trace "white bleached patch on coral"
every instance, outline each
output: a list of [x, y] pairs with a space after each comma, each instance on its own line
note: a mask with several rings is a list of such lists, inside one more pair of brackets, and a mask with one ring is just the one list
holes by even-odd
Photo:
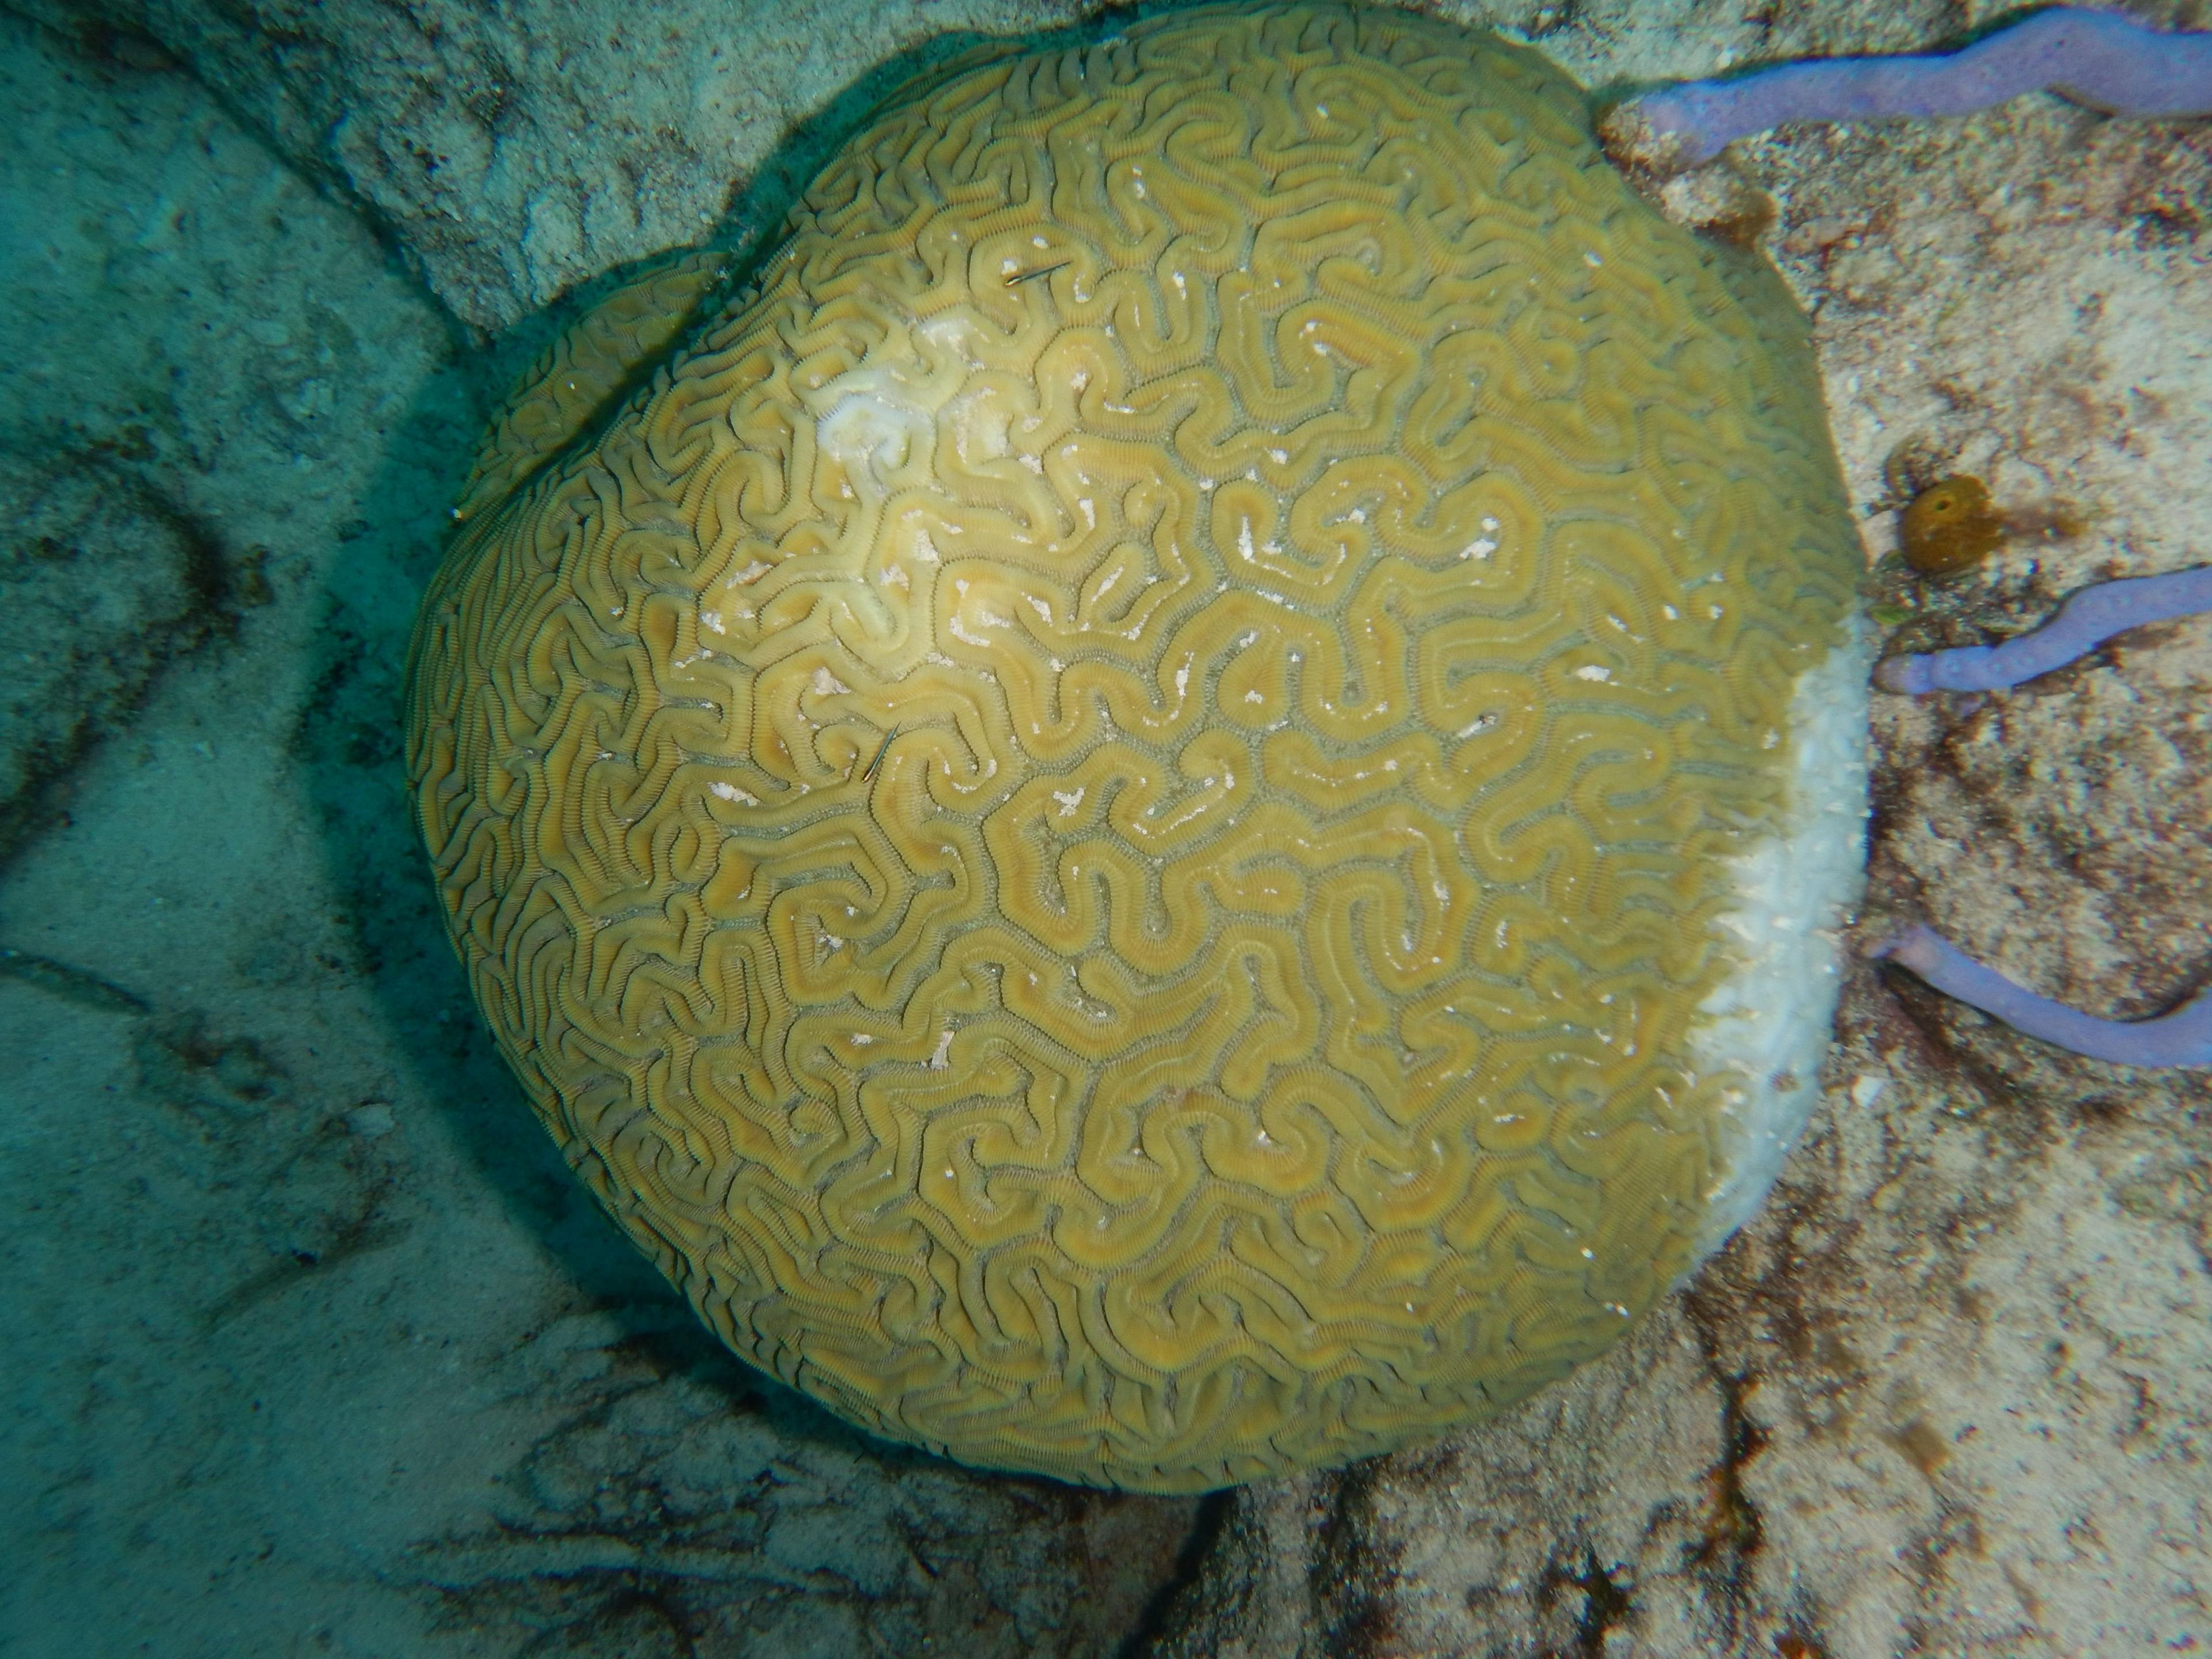
[[[860, 500], [867, 504], [878, 503], [896, 488], [927, 482], [933, 474], [939, 417], [961, 392], [969, 375], [967, 320], [954, 314], [909, 328], [895, 328], [869, 347], [858, 364], [799, 395], [815, 420], [818, 451], [842, 465]], [[988, 436], [962, 428], [961, 437], [988, 448]], [[1000, 430], [996, 440], [1002, 453], [1005, 437]]]
[[1709, 1191], [1698, 1258], [1717, 1248], [1757, 1210], [1805, 1126], [1818, 1096], [1818, 1072], [1830, 1039], [1840, 984], [1840, 927], [1863, 890], [1867, 795], [1868, 688], [1872, 652], [1863, 629], [1855, 625], [1849, 643], [1798, 679], [1790, 710], [1789, 793], [1784, 830], [1735, 863], [1739, 902], [1720, 920], [1736, 956], [1736, 969], [1705, 1000], [1691, 1037], [1693, 1060], [1703, 1073], [1723, 1074], [1727, 1097], [1719, 1147], [1723, 1172]]

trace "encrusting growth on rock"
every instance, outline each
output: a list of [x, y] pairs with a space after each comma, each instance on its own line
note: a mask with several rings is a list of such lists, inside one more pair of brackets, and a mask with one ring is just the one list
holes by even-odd
[[1960, 574], [1978, 564], [2003, 541], [2006, 523], [1992, 504], [1985, 484], [1969, 474], [1942, 478], [1916, 495], [1899, 516], [1899, 550], [1909, 565], [1921, 575], [1941, 578]]

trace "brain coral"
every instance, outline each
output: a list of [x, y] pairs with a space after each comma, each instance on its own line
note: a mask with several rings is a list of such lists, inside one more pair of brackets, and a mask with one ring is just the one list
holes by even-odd
[[409, 735], [417, 808], [455, 939], [502, 1051], [579, 1173], [733, 1349], [867, 1428], [978, 1463], [1151, 1490], [1196, 1489], [1382, 1450], [1501, 1407], [1601, 1349], [1755, 1205], [1806, 1111], [1834, 996], [1830, 923], [1857, 868], [1863, 671], [1850, 623], [1858, 562], [1797, 313], [1763, 263], [1662, 222], [1597, 155], [1581, 92], [1530, 52], [1411, 15], [1322, 5], [1171, 14], [1078, 46], [986, 51], [902, 91], [830, 161], [739, 291], [696, 262], [610, 303], [498, 424], [416, 636]]

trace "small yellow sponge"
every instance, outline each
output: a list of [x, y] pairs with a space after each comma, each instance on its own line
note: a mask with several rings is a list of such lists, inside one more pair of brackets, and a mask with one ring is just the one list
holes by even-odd
[[414, 642], [408, 763], [440, 891], [482, 1009], [547, 1126], [611, 1212], [734, 1350], [868, 1429], [980, 1464], [1150, 1491], [1194, 1490], [1382, 1451], [1503, 1407], [1601, 1349], [1749, 1211], [1804, 1118], [1834, 996], [1827, 925], [1856, 879], [1862, 662], [1850, 641], [1856, 551], [1797, 310], [1755, 254], [1702, 242], [1648, 211], [1594, 149], [1583, 94], [1531, 52], [1412, 14], [1320, 5], [1183, 11], [1068, 48], [985, 51], [905, 89], [828, 165], [744, 290], [709, 294], [703, 264], [655, 279], [697, 317], [662, 343], [623, 295], [605, 346], [561, 353], [495, 434]]

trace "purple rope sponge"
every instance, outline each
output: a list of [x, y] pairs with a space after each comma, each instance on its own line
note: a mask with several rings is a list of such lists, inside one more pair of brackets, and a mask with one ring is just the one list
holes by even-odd
[[1782, 65], [1732, 78], [1688, 82], [1648, 94], [1611, 112], [1604, 124], [1608, 149], [1620, 159], [1663, 173], [1709, 161], [1732, 140], [1795, 120], [1840, 120], [1964, 114], [2039, 88], [2106, 112], [2136, 117], [2185, 117], [2212, 113], [2212, 32], [2169, 33], [2152, 30], [2116, 13], [2063, 5], [2042, 11], [1950, 54], [1838, 58]]
[[1959, 647], [1927, 654], [1908, 654], [1885, 659], [1875, 669], [1874, 683], [1883, 690], [1920, 696], [1938, 690], [1984, 691], [2014, 686], [2079, 659], [2113, 635], [2136, 626], [2212, 609], [2212, 566], [2202, 566], [2166, 574], [2105, 582], [2075, 592], [2043, 628], [2000, 645]]
[[1917, 923], [1871, 950], [1870, 957], [1897, 961], [1938, 990], [1985, 1012], [2025, 1034], [2094, 1059], [2142, 1066], [2212, 1066], [2212, 989], [2164, 1016], [2136, 1022], [2111, 1021], [2090, 1016], [2035, 994], [1963, 953], [1932, 929]]
[[[2075, 592], [2042, 629], [1996, 647], [1975, 647], [1887, 659], [1876, 666], [1875, 682], [1887, 690], [1917, 695], [1941, 690], [1980, 691], [2010, 687], [2075, 659], [2118, 632], [2147, 623], [2212, 609], [2212, 565], [2100, 584]], [[1960, 951], [1932, 930], [1917, 923], [1871, 950], [1871, 957], [1893, 959], [1938, 989], [1999, 1018], [2024, 1033], [2093, 1058], [2139, 1066], [2212, 1066], [2212, 990], [2158, 1019], [2120, 1023], [2094, 1018], [2035, 994]]]

